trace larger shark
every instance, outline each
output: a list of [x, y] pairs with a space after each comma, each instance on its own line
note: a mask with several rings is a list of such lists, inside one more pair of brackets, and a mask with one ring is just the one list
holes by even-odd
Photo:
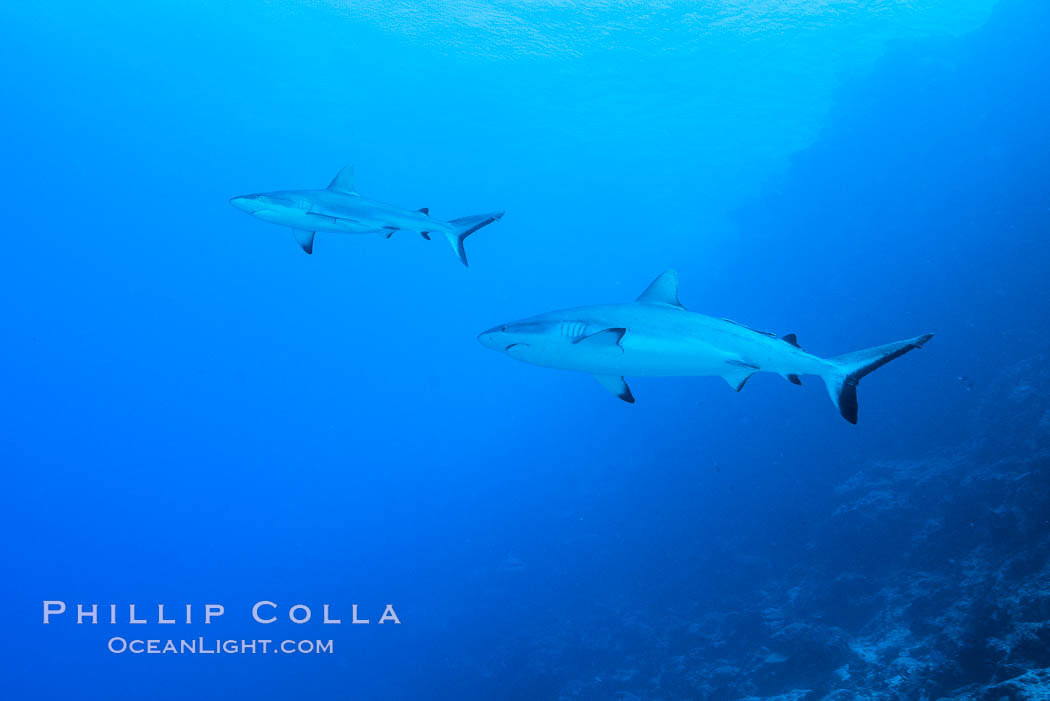
[[411, 210], [361, 197], [355, 190], [353, 166], [346, 166], [331, 182], [327, 188], [319, 190], [288, 190], [238, 196], [230, 199], [232, 205], [262, 220], [292, 228], [297, 242], [307, 254], [312, 254], [316, 232], [384, 235], [387, 239], [397, 232], [417, 233], [429, 241], [431, 234], [445, 235], [462, 264], [467, 265], [464, 241], [469, 235], [501, 218], [505, 212], [476, 215], [445, 221], [429, 216], [429, 208]]
[[779, 374], [795, 384], [801, 384], [800, 375], [816, 375], [823, 379], [832, 400], [843, 418], [855, 425], [858, 414], [856, 387], [860, 379], [888, 362], [923, 345], [932, 338], [931, 334], [829, 358], [818, 357], [801, 349], [794, 333], [783, 336], [757, 331], [727, 319], [715, 318], [686, 310], [679, 301], [677, 275], [673, 270], [661, 274], [634, 302], [555, 311], [489, 329], [478, 336], [481, 344], [523, 362], [546, 367], [591, 373], [602, 385], [627, 403], [636, 401], [623, 376], [722, 376], [735, 391], [740, 391], [753, 374], [765, 371]]

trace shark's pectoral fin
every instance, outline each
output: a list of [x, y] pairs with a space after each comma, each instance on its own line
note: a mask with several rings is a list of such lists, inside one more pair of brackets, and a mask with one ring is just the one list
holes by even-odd
[[296, 229], [292, 229], [296, 240], [302, 249], [308, 254], [312, 254], [315, 235], [315, 232], [311, 231], [307, 231]]
[[582, 345], [596, 349], [617, 347], [622, 352], [624, 351], [620, 343], [628, 329], [620, 327], [615, 328], [608, 328], [593, 334], [581, 337], [573, 341], [573, 345]]
[[629, 403], [634, 403], [635, 400], [629, 387], [622, 376], [594, 375], [594, 378], [604, 387], [622, 400]]
[[742, 390], [748, 379], [759, 370], [758, 366], [737, 360], [731, 360], [726, 363], [726, 367], [722, 376], [733, 389], [738, 392]]

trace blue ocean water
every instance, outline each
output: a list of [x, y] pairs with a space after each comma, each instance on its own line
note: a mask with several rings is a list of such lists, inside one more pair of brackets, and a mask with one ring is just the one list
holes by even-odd
[[[188, 2], [5, 5], [0, 12], [5, 255], [0, 260], [2, 493], [5, 698], [150, 699], [833, 699], [1044, 698], [1050, 685], [1050, 546], [1048, 265], [1050, 258], [1049, 6], [1037, 0], [922, 2], [635, 4], [506, 3]], [[737, 395], [719, 378], [630, 380], [637, 404], [620, 403], [585, 376], [520, 365], [480, 347], [475, 335], [494, 324], [561, 307], [631, 300], [666, 268], [678, 269], [686, 307], [799, 338], [806, 349], [827, 356], [934, 331], [931, 344], [868, 377], [860, 388], [860, 424], [845, 424], [815, 378], [799, 387], [759, 374]], [[230, 208], [230, 196], [266, 190], [321, 187], [352, 162], [360, 193], [448, 218], [505, 208], [506, 218], [469, 238], [467, 270], [440, 240], [319, 235], [314, 256], [302, 255], [289, 233]], [[106, 650], [111, 637], [334, 640], [332, 655], [136, 655]], [[137, 605], [151, 623], [75, 624], [74, 604]], [[195, 605], [193, 624], [157, 624], [156, 604]], [[255, 601], [277, 602], [281, 622], [261, 626], [249, 614]], [[42, 626], [44, 600], [66, 601], [71, 611]], [[299, 626], [285, 620], [290, 605], [310, 605], [315, 618]], [[207, 603], [226, 606], [218, 622], [202, 624]], [[377, 624], [388, 603], [402, 623]], [[319, 623], [324, 603], [343, 625]], [[370, 625], [349, 624], [353, 603]]]

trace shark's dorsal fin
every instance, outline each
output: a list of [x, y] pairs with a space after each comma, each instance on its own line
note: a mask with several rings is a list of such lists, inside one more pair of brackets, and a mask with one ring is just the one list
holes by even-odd
[[417, 210], [418, 212], [429, 216], [429, 209], [428, 207], [424, 207]]
[[626, 328], [619, 327], [617, 328], [606, 328], [596, 333], [581, 337], [573, 342], [574, 345], [582, 344], [587, 346], [596, 348], [605, 347], [618, 347], [622, 353], [623, 349], [619, 342], [627, 332]]
[[292, 229], [296, 240], [302, 249], [308, 254], [312, 254], [315, 235], [315, 232], [296, 229]]
[[797, 335], [793, 333], [789, 333], [781, 337], [783, 341], [784, 341], [797, 348], [802, 348], [799, 344], [797, 339]]
[[594, 375], [594, 378], [604, 387], [612, 393], [624, 401], [633, 404], [635, 400], [629, 387], [622, 376], [600, 375]]
[[637, 299], [638, 303], [669, 306], [684, 310], [683, 306], [678, 299], [678, 280], [676, 271], [668, 270], [657, 277]]
[[327, 189], [345, 194], [356, 194], [354, 187], [354, 168], [351, 164], [341, 170], [330, 183]]

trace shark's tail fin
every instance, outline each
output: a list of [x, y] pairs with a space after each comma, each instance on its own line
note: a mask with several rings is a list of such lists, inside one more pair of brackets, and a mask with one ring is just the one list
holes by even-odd
[[468, 265], [463, 241], [470, 235], [480, 229], [498, 220], [503, 216], [504, 212], [468, 216], [448, 221], [455, 228], [445, 233], [453, 249], [463, 264]]
[[832, 400], [843, 417], [852, 424], [857, 424], [858, 408], [856, 386], [863, 377], [896, 358], [914, 349], [922, 347], [934, 334], [926, 334], [915, 338], [828, 358], [828, 369], [822, 376]]

